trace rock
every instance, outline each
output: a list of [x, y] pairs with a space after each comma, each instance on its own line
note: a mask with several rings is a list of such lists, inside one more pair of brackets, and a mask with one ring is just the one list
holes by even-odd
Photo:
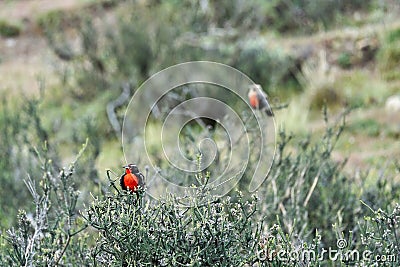
[[400, 112], [400, 95], [395, 95], [388, 97], [385, 104], [385, 108], [387, 112], [391, 113]]

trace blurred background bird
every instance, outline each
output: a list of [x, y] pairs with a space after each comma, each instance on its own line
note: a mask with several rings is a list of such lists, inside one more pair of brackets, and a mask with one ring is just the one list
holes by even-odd
[[249, 92], [248, 94], [249, 102], [252, 108], [258, 110], [265, 111], [268, 116], [274, 116], [273, 112], [269, 104], [267, 99], [268, 99], [267, 95], [266, 95], [259, 84], [253, 84], [249, 86]]

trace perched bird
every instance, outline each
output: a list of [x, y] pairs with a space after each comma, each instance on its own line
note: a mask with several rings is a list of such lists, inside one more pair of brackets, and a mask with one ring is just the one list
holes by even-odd
[[253, 84], [249, 86], [249, 92], [248, 94], [249, 102], [252, 108], [260, 110], [265, 111], [268, 116], [274, 116], [273, 112], [269, 104], [267, 99], [268, 99], [266, 94], [263, 91], [260, 85], [258, 84]]
[[129, 190], [136, 193], [138, 185], [139, 186], [144, 187], [144, 177], [142, 173], [139, 170], [137, 166], [133, 164], [128, 164], [130, 165], [124, 166], [125, 170], [125, 173], [121, 176], [120, 180], [120, 184], [123, 190]]

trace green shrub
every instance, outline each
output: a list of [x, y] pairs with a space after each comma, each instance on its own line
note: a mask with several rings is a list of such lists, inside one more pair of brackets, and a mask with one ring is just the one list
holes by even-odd
[[[397, 202], [400, 197], [399, 183], [391, 177], [386, 177], [384, 169], [380, 170], [381, 176], [374, 180], [367, 182], [367, 172], [361, 172], [357, 178], [346, 175], [342, 169], [346, 161], [336, 162], [332, 160], [332, 152], [338, 139], [345, 128], [344, 120], [341, 124], [328, 126], [322, 140], [313, 142], [307, 138], [298, 142], [290, 152], [286, 151], [295, 138], [282, 131], [277, 146], [276, 159], [267, 180], [267, 184], [259, 193], [261, 204], [261, 216], [269, 227], [263, 232], [259, 254], [262, 263], [266, 266], [305, 266], [323, 266], [320, 264], [349, 264], [349, 259], [345, 257], [333, 260], [322, 252], [323, 248], [337, 249], [338, 242], [346, 241], [346, 247], [339, 252], [346, 255], [356, 249], [361, 253], [366, 250], [372, 250], [371, 258], [365, 259], [359, 258], [359, 264], [377, 264], [376, 255], [397, 255], [394, 263], [390, 262], [385, 266], [396, 266], [400, 260], [398, 256], [398, 216], [380, 211], [374, 214], [381, 218], [375, 226], [370, 224], [371, 219], [363, 216], [371, 212], [364, 203], [370, 205], [373, 209], [397, 207], [393, 213], [398, 212], [398, 206]], [[304, 254], [309, 255], [310, 250], [314, 258], [301, 262], [296, 256]], [[283, 261], [276, 256], [279, 251], [285, 255], [295, 255], [295, 259], [289, 257]], [[383, 243], [378, 246], [377, 241]]]
[[309, 100], [310, 104], [309, 104], [311, 109], [316, 110], [321, 110], [325, 105], [331, 107], [337, 107], [344, 103], [343, 98], [343, 97], [337, 89], [332, 87], [330, 84], [322, 84], [319, 88], [315, 88], [314, 92], [312, 92], [312, 93]]
[[[189, 264], [193, 266], [239, 266], [256, 261], [255, 253], [261, 227], [261, 223], [255, 222], [254, 215], [257, 210], [257, 199], [246, 202], [239, 195], [234, 202], [228, 198], [216, 199], [205, 185], [198, 187], [195, 194], [191, 196], [168, 195], [157, 202], [144, 198], [144, 191], [140, 190], [137, 194], [121, 192], [105, 194], [102, 198], [96, 198], [84, 214], [84, 221], [77, 211], [77, 202], [79, 195], [75, 185], [76, 175], [73, 162], [68, 169], [63, 168], [58, 174], [48, 158], [39, 158], [43, 165], [43, 176], [38, 187], [35, 180], [29, 178], [26, 182], [34, 200], [35, 207], [33, 215], [23, 210], [19, 212], [17, 228], [8, 230], [1, 243], [0, 263], [7, 266], [36, 264], [49, 266], [68, 265], [84, 265], [143, 266], [150, 265], [173, 266], [179, 264]], [[87, 228], [90, 224], [100, 235], [95, 243], [88, 235], [94, 231]], [[182, 202], [190, 204], [185, 206]]]
[[[80, 201], [89, 202], [78, 192], [78, 184], [88, 180], [85, 173], [76, 173], [76, 161], [67, 168], [59, 168], [50, 158], [46, 147], [39, 149], [37, 159], [42, 167], [42, 176], [29, 176], [25, 182], [33, 198], [35, 206], [19, 212], [17, 225], [2, 234], [0, 241], [0, 264], [5, 266], [34, 264], [50, 266], [65, 265], [86, 265], [141, 266], [152, 265], [175, 266], [180, 264], [194, 266], [286, 266], [295, 266], [348, 263], [347, 259], [334, 260], [324, 257], [323, 248], [335, 247], [348, 234], [348, 249], [371, 250], [374, 255], [398, 253], [398, 207], [395, 203], [400, 197], [399, 184], [389, 177], [366, 183], [359, 183], [365, 180], [364, 174], [357, 180], [344, 174], [342, 170], [345, 162], [335, 162], [331, 156], [336, 143], [345, 126], [343, 122], [330, 124], [325, 111], [325, 120], [328, 126], [321, 141], [313, 141], [308, 138], [300, 140], [288, 153], [289, 143], [294, 141], [294, 137], [280, 131], [276, 159], [266, 185], [258, 191], [258, 197], [242, 196], [239, 192], [220, 198], [213, 197], [213, 189], [205, 182], [211, 177], [199, 173], [196, 177], [199, 184], [192, 193], [181, 196], [167, 194], [159, 200], [149, 199], [142, 188], [137, 194], [122, 192], [115, 186], [115, 181], [110, 181], [112, 190], [105, 190], [99, 193], [85, 209]], [[315, 258], [303, 260], [278, 258], [276, 253], [282, 252], [286, 255], [300, 255], [311, 251]], [[375, 207], [387, 208], [396, 207], [393, 213], [374, 212], [374, 216], [363, 218]], [[82, 159], [82, 150], [77, 157]], [[398, 264], [398, 257], [393, 264]]]
[[378, 60], [378, 65], [383, 77], [387, 80], [400, 80], [399, 74], [400, 68], [398, 63], [400, 62], [400, 28], [389, 31], [385, 36], [381, 48], [379, 49], [377, 58]]
[[[31, 175], [36, 175], [40, 173], [36, 163], [31, 157], [33, 148], [31, 144], [41, 140], [45, 136], [37, 110], [36, 102], [32, 100], [26, 100], [24, 108], [19, 109], [21, 104], [9, 97], [3, 97], [1, 100], [0, 117], [0, 149], [3, 155], [0, 159], [0, 182], [2, 185], [0, 188], [0, 204], [1, 208], [0, 227], [9, 227], [14, 224], [17, 215], [17, 211], [16, 207], [23, 208], [28, 208], [31, 202], [27, 201], [29, 193], [23, 182], [28, 170]], [[20, 197], [6, 197], [9, 196], [18, 196]]]
[[269, 1], [266, 17], [272, 26], [282, 32], [292, 32], [307, 33], [319, 30], [321, 25], [325, 29], [330, 28], [340, 21], [340, 15], [357, 10], [365, 10], [369, 8], [373, 2], [372, 0], [362, 1], [341, 1], [333, 0], [315, 1], [299, 0], [291, 1], [279, 0]]
[[[76, 170], [79, 175], [88, 178], [79, 180], [77, 186], [86, 185], [88, 180], [99, 184], [95, 162], [100, 152], [100, 142], [99, 137], [100, 133], [94, 121], [84, 117], [77, 121], [77, 124], [72, 126], [73, 129], [68, 129], [71, 125], [60, 125], [60, 129], [53, 131], [51, 130], [55, 119], [48, 116], [44, 116], [43, 107], [47, 103], [40, 97], [37, 99], [29, 99], [23, 98], [23, 102], [10, 97], [3, 97], [0, 109], [0, 148], [5, 156], [0, 158], [0, 181], [3, 186], [0, 189], [0, 203], [1, 209], [0, 226], [7, 228], [15, 224], [18, 209], [28, 209], [31, 205], [29, 193], [24, 183], [24, 180], [28, 174], [32, 177], [39, 177], [42, 171], [41, 167], [36, 158], [37, 153], [41, 154], [45, 153], [56, 169], [61, 168], [62, 162], [59, 155], [64, 145], [59, 140], [59, 135], [67, 135], [68, 146], [72, 149], [71, 153], [80, 151], [76, 144], [84, 143], [88, 137], [88, 148], [85, 154], [77, 165]], [[19, 196], [17, 197], [4, 197], [6, 196]], [[87, 191], [85, 197], [89, 196]], [[38, 143], [42, 145], [34, 146]]]
[[[166, 67], [187, 61], [211, 59], [213, 61], [219, 61], [236, 67], [264, 86], [282, 84], [297, 84], [293, 73], [297, 71], [292, 58], [279, 49], [271, 50], [265, 42], [255, 43], [246, 36], [239, 36], [237, 29], [222, 31], [217, 34], [205, 34], [204, 31], [209, 28], [214, 20], [219, 21], [221, 14], [216, 14], [207, 20], [207, 14], [189, 9], [184, 11], [191, 13], [180, 16], [178, 10], [182, 10], [181, 6], [177, 7], [175, 2], [165, 2], [147, 6], [141, 6], [131, 3], [124, 4], [124, 9], [116, 9], [117, 22], [112, 24], [102, 23], [95, 25], [91, 17], [80, 16], [76, 28], [80, 35], [80, 47], [74, 50], [67, 36], [63, 36], [59, 31], [49, 30], [47, 35], [50, 45], [55, 53], [61, 58], [69, 62], [67, 69], [61, 72], [61, 77], [75, 99], [88, 101], [110, 88], [119, 87], [121, 83], [126, 82], [133, 84], [139, 84], [154, 73]], [[228, 3], [213, 2], [209, 5], [225, 11], [229, 14], [231, 20], [241, 22], [244, 16], [251, 15], [248, 9], [241, 10], [239, 3], [229, 11], [224, 8]], [[49, 20], [61, 25], [58, 16], [52, 15]], [[253, 2], [250, 6], [257, 10], [257, 3]], [[190, 5], [198, 6], [199, 2], [193, 1]], [[158, 16], [159, 20], [153, 20], [154, 16]]]
[[[336, 162], [331, 159], [333, 149], [345, 126], [342, 122], [338, 125], [327, 125], [327, 129], [320, 142], [312, 143], [310, 139], [301, 140], [295, 145], [297, 153], [293, 154], [286, 152], [294, 138], [283, 131], [279, 133], [280, 140], [278, 141], [275, 162], [267, 180], [268, 184], [261, 192], [263, 202], [269, 212], [266, 216], [267, 221], [274, 221], [277, 215], [281, 218], [284, 231], [298, 233], [304, 240], [314, 235], [317, 228], [321, 235], [323, 244], [330, 245], [335, 243], [336, 237], [331, 228], [341, 217], [350, 228], [356, 225], [360, 211], [353, 206], [359, 197], [359, 191], [349, 186], [344, 186], [350, 178], [345, 176], [342, 171], [345, 162]], [[327, 124], [329, 118], [325, 117]]]
[[234, 65], [236, 68], [250, 76], [251, 79], [263, 85], [264, 88], [269, 88], [278, 85], [284, 85], [291, 82], [296, 82], [293, 72], [295, 71], [295, 62], [290, 57], [290, 56], [279, 50], [274, 50], [268, 49], [267, 44], [261, 41], [259, 42], [246, 42], [240, 51], [240, 52]]
[[376, 120], [372, 119], [363, 119], [365, 120], [361, 120], [354, 122], [350, 125], [349, 125], [348, 129], [351, 133], [358, 134], [362, 133], [373, 137], [379, 136], [382, 130], [382, 127]]
[[[170, 195], [156, 202], [148, 202], [140, 196], [122, 193], [95, 202], [88, 210], [88, 223], [98, 230], [100, 235], [96, 248], [97, 252], [96, 259], [100, 264], [110, 263], [114, 265], [144, 266], [148, 265], [167, 266], [187, 265], [192, 266], [241, 266], [245, 263], [251, 262], [256, 258], [254, 254], [259, 232], [257, 225], [252, 218], [256, 210], [256, 200], [245, 203], [240, 199], [236, 202], [232, 202], [227, 198], [219, 200], [211, 198], [208, 192], [203, 192], [200, 188], [195, 196], [185, 197]], [[189, 207], [183, 207], [181, 201], [190, 203]]]
[[20, 25], [11, 23], [7, 21], [3, 20], [0, 20], [0, 36], [7, 37], [14, 37], [19, 36], [22, 30]]
[[400, 231], [399, 223], [400, 215], [400, 206], [398, 202], [393, 209], [389, 213], [381, 209], [375, 210], [367, 206], [370, 210], [372, 214], [365, 217], [363, 222], [360, 223], [360, 234], [361, 240], [359, 247], [364, 250], [370, 252], [369, 257], [360, 263], [368, 265], [374, 263], [381, 262], [382, 266], [398, 266], [400, 262], [400, 241], [399, 237]]
[[[376, 211], [369, 209], [374, 214], [364, 217], [359, 223], [360, 227], [357, 238], [352, 230], [344, 233], [334, 225], [335, 230], [337, 235], [335, 244], [331, 246], [324, 245], [321, 234], [317, 231], [314, 238], [309, 241], [304, 240], [300, 238], [293, 232], [289, 233], [283, 230], [279, 222], [267, 229], [265, 233], [261, 236], [257, 250], [258, 266], [347, 266], [351, 265], [364, 266], [396, 266], [400, 263], [399, 252], [399, 241], [398, 237], [399, 231], [398, 221], [400, 217], [399, 204], [396, 205], [392, 212], [386, 212], [380, 209]], [[348, 238], [344, 237], [348, 234]]]
[[389, 43], [395, 43], [399, 42], [400, 38], [400, 28], [398, 28], [393, 30], [388, 33], [387, 34], [386, 41]]
[[338, 62], [339, 66], [345, 69], [346, 69], [350, 68], [352, 64], [351, 61], [351, 56], [350, 54], [346, 52], [342, 52], [339, 56], [337, 60], [338, 60]]
[[337, 238], [332, 229], [332, 225], [341, 222], [347, 230], [357, 229], [358, 221], [363, 218], [363, 208], [358, 200], [362, 199], [370, 204], [375, 202], [374, 207], [386, 207], [394, 204], [393, 202], [400, 194], [395, 191], [399, 184], [389, 177], [384, 179], [377, 179], [368, 184], [358, 181], [366, 179], [368, 173], [360, 173], [360, 178], [356, 179], [346, 174], [342, 170], [347, 161], [337, 162], [332, 159], [332, 153], [338, 139], [346, 126], [341, 122], [338, 126], [334, 123], [327, 127], [321, 141], [311, 142], [310, 139], [300, 140], [294, 145], [296, 153], [285, 152], [290, 148], [289, 143], [293, 141], [293, 136], [287, 135], [284, 131], [280, 132], [280, 141], [278, 141], [276, 159], [267, 180], [267, 186], [260, 191], [260, 198], [264, 205], [264, 209], [269, 211], [265, 216], [268, 222], [275, 221], [276, 216], [281, 217], [282, 227], [286, 232], [294, 232], [307, 241], [314, 234], [317, 229], [320, 234], [322, 244], [331, 246], [335, 244]]
[[41, 29], [47, 34], [53, 34], [57, 31], [59, 31], [63, 29], [66, 25], [79, 23], [79, 17], [71, 12], [60, 10], [51, 10], [51, 11], [41, 14], [36, 18], [36, 22]]
[[86, 254], [87, 252], [87, 237], [81, 233], [88, 226], [78, 216], [76, 208], [79, 192], [75, 187], [74, 181], [72, 177], [74, 173], [74, 163], [72, 163], [68, 169], [64, 168], [60, 171], [56, 169], [45, 153], [43, 158], [38, 154], [38, 158], [42, 165], [43, 171], [43, 175], [41, 180], [37, 186], [36, 180], [28, 176], [25, 182], [32, 196], [35, 207], [33, 212], [29, 213], [23, 210], [19, 210], [17, 227], [9, 229], [6, 234], [5, 239], [8, 243], [2, 244], [2, 255], [0, 259], [3, 266], [30, 266], [34, 265], [45, 266], [74, 265], [88, 265], [89, 259]]

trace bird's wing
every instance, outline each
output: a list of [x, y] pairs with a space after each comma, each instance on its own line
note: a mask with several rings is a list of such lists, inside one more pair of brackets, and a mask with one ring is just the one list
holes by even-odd
[[263, 91], [262, 87], [258, 84], [257, 83], [254, 87], [256, 88], [258, 94], [262, 95], [263, 96], [267, 99], [268, 99], [268, 98], [267, 94]]
[[139, 185], [143, 187], [144, 185], [144, 179], [145, 179], [143, 174], [140, 172], [139, 172], [135, 175], [138, 177], [139, 181]]

